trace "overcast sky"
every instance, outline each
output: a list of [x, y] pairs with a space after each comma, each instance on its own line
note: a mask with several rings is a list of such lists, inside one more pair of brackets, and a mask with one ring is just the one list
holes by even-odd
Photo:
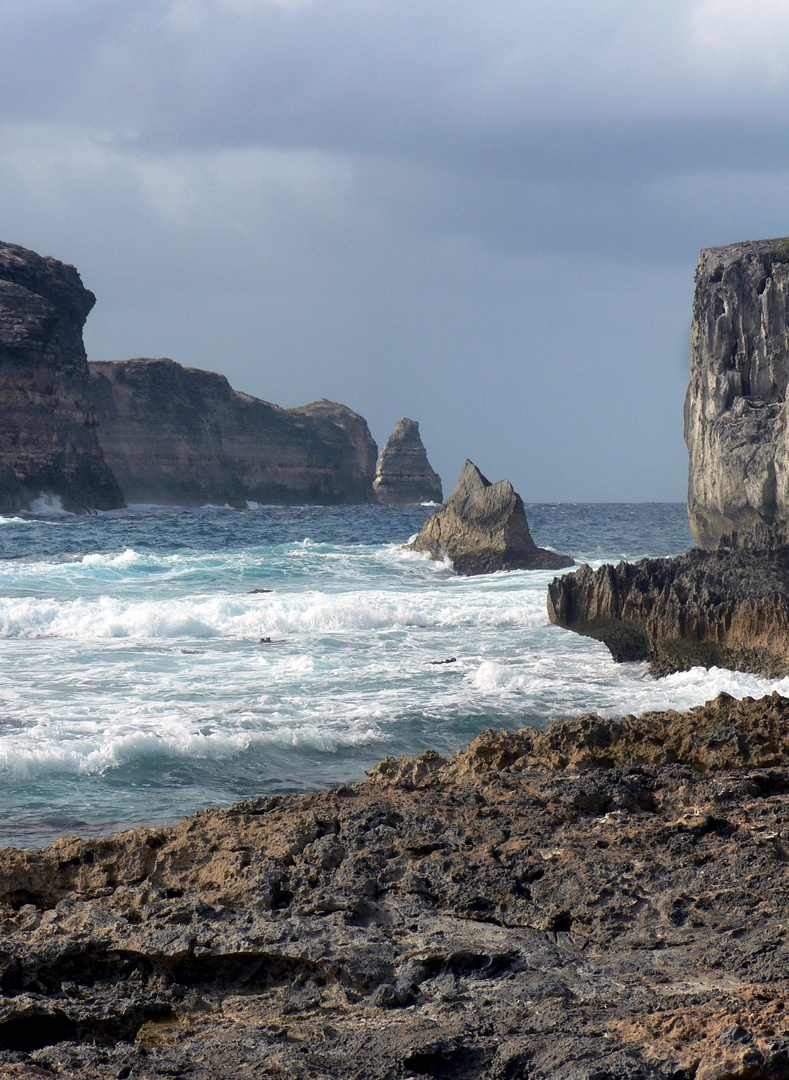
[[493, 480], [508, 476], [527, 501], [685, 500], [687, 454], [681, 437], [694, 271], [700, 247], [789, 234], [789, 4], [780, 0], [566, 0], [18, 0], [0, 0], [0, 237], [75, 264], [98, 299], [84, 334], [90, 360], [159, 356], [224, 372], [235, 387], [289, 407], [327, 396], [362, 412], [380, 446], [402, 416], [418, 419], [431, 461], [450, 491], [467, 456]]

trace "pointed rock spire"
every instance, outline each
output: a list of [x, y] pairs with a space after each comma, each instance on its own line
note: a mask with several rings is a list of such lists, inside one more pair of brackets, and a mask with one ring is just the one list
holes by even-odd
[[412, 550], [429, 552], [436, 559], [448, 557], [459, 574], [474, 575], [504, 570], [527, 569], [560, 569], [573, 564], [573, 558], [536, 546], [530, 534], [523, 501], [506, 479], [492, 485], [471, 461], [467, 460], [455, 489], [438, 513], [429, 518], [419, 535], [409, 546]]

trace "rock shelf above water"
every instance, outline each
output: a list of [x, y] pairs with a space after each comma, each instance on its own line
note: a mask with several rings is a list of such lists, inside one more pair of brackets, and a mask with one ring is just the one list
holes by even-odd
[[649, 661], [654, 674], [660, 675], [697, 666], [724, 666], [777, 678], [789, 674], [789, 548], [765, 552], [734, 550], [704, 552], [697, 549], [673, 559], [648, 559], [632, 564], [605, 565], [594, 572], [587, 566], [552, 582], [548, 592], [548, 614], [553, 623], [605, 642], [616, 661]]
[[789, 943], [785, 915], [789, 901], [789, 701], [775, 694], [757, 701], [721, 697], [688, 713], [653, 713], [609, 723], [594, 715], [554, 724], [548, 732], [485, 733], [446, 761], [433, 754], [381, 763], [368, 783], [313, 795], [249, 800], [226, 811], [208, 810], [172, 828], [144, 828], [102, 841], [63, 840], [43, 851], [0, 851], [0, 1076], [146, 1077], [410, 1080], [423, 1077], [492, 1080], [784, 1079], [789, 1072]]

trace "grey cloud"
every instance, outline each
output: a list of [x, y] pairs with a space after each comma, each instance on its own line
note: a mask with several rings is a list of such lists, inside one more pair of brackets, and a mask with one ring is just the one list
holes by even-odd
[[151, 353], [225, 371], [239, 387], [287, 405], [326, 395], [341, 398], [368, 416], [381, 442], [401, 415], [418, 413], [433, 458], [449, 484], [469, 453], [492, 475], [510, 475], [528, 498], [683, 498], [685, 461], [680, 428], [693, 271], [699, 247], [787, 231], [783, 208], [789, 161], [784, 85], [727, 74], [695, 41], [689, 13], [700, 5], [668, 0], [660, 4], [438, 0], [311, 0], [293, 5], [212, 0], [2, 1], [0, 173], [7, 238], [76, 263], [100, 300], [87, 325], [88, 349], [96, 360]]

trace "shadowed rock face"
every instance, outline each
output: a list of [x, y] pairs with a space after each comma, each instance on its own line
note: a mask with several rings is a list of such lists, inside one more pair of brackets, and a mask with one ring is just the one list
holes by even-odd
[[85, 319], [96, 301], [92, 293], [85, 289], [75, 268], [12, 244], [0, 243], [0, 405], [3, 415], [0, 436], [0, 511], [6, 512], [24, 508], [41, 495], [58, 496], [67, 510], [112, 509], [123, 505], [122, 493], [104, 459], [96, 435], [96, 418], [88, 388], [88, 370], [82, 335]]
[[443, 496], [440, 478], [430, 465], [419, 431], [419, 423], [404, 417], [397, 425], [394, 432], [386, 442], [382, 451], [374, 486], [378, 501], [387, 505], [406, 505], [427, 502], [443, 502]]
[[697, 549], [675, 559], [650, 559], [631, 564], [606, 565], [594, 572], [587, 566], [552, 582], [548, 592], [548, 614], [553, 623], [605, 642], [616, 661], [649, 660], [653, 673], [660, 675], [697, 666], [722, 666], [775, 677], [789, 674], [789, 549], [758, 553], [741, 550], [701, 551]]
[[736, 244], [702, 251], [697, 268], [692, 331], [691, 374], [685, 409], [685, 436], [690, 455], [688, 510], [693, 534], [701, 548], [711, 549], [722, 543], [763, 548], [789, 541], [789, 441], [787, 437], [786, 395], [789, 384], [789, 240], [769, 240]]
[[789, 701], [775, 694], [758, 701], [721, 696], [701, 708], [607, 721], [594, 714], [553, 724], [549, 731], [487, 732], [447, 760], [433, 753], [380, 763], [366, 784], [313, 795], [260, 798], [188, 818], [174, 828], [144, 828], [99, 841], [65, 839], [42, 851], [0, 851], [0, 1075], [14, 1077], [256, 1079], [436, 1080], [784, 1080], [789, 1072], [787, 998], [789, 874]]
[[330, 504], [375, 502], [372, 486], [377, 448], [362, 417], [336, 402], [322, 402], [288, 411], [232, 389], [224, 375], [186, 368], [168, 359], [138, 359], [120, 362], [90, 364], [92, 391], [100, 420], [99, 440], [128, 501], [186, 505], [218, 504], [245, 505], [247, 501], [283, 504]]
[[491, 484], [471, 461], [467, 460], [455, 489], [438, 513], [429, 518], [419, 535], [409, 546], [412, 550], [427, 552], [435, 559], [449, 558], [457, 572], [464, 575], [484, 574], [502, 570], [529, 569], [559, 569], [573, 564], [572, 558], [536, 546], [530, 534], [523, 501], [507, 480]]

